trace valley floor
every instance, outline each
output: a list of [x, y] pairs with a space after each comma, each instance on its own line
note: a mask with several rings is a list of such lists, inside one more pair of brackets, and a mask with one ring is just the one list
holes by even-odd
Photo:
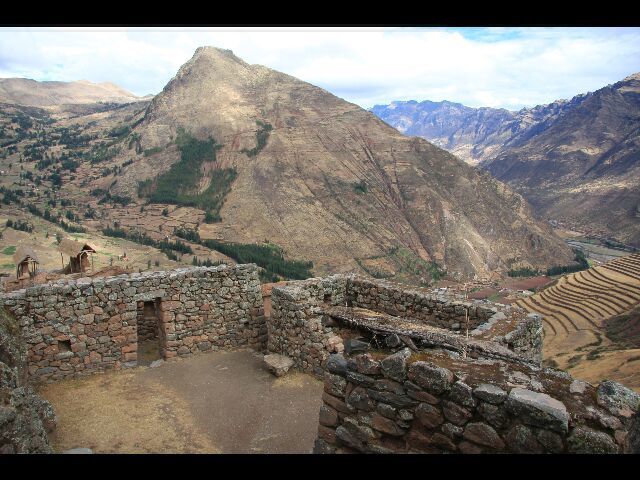
[[277, 379], [261, 367], [261, 356], [249, 350], [227, 352], [214, 352], [166, 362], [157, 368], [141, 367], [123, 371], [98, 374], [82, 379], [64, 381], [40, 387], [40, 394], [52, 403], [58, 418], [58, 427], [50, 437], [56, 452], [78, 447], [89, 447], [96, 453], [310, 453], [316, 436], [323, 385], [321, 381], [309, 375], [294, 372]]

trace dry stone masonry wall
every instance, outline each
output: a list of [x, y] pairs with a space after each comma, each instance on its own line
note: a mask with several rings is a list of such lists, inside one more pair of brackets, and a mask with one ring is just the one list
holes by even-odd
[[[484, 303], [480, 301], [466, 302], [460, 298], [426, 291], [410, 290], [389, 282], [371, 280], [353, 275], [335, 275], [295, 282], [273, 288], [271, 316], [268, 320], [268, 351], [292, 357], [296, 368], [322, 375], [324, 362], [331, 353], [339, 353], [355, 343], [347, 338], [355, 322], [335, 322], [336, 318], [347, 320], [348, 312], [355, 312], [354, 317], [366, 317], [364, 310], [388, 323], [404, 324], [395, 331], [411, 336], [414, 330], [420, 330], [419, 336], [425, 343], [446, 344], [453, 350], [468, 348], [471, 355], [490, 355], [540, 363], [542, 358], [542, 331], [541, 316], [527, 313], [518, 307]], [[468, 338], [464, 311], [469, 319]]]
[[605, 381], [598, 388], [573, 379], [562, 371], [510, 364], [496, 360], [480, 360], [453, 358], [447, 353], [435, 351], [416, 354], [404, 349], [385, 356], [364, 353], [346, 359], [342, 354], [332, 354], [328, 359], [315, 453], [640, 453], [639, 395], [615, 382]]
[[285, 286], [273, 287], [271, 300], [272, 304], [270, 316], [267, 323], [268, 337], [267, 349], [272, 352], [288, 356], [294, 361], [294, 368], [320, 375], [323, 373], [323, 364], [330, 353], [340, 351], [344, 348], [342, 338], [335, 334], [332, 328], [322, 325], [322, 305], [341, 305], [345, 303], [347, 277], [336, 275], [320, 279], [313, 279], [291, 283]]
[[[485, 307], [445, 298], [441, 294], [439, 298], [431, 292], [403, 288], [390, 282], [382, 281], [373, 281], [364, 278], [354, 277], [349, 282], [348, 293], [354, 307], [359, 307], [386, 313], [393, 316], [408, 318], [437, 327], [460, 331], [466, 328], [468, 319], [469, 330], [473, 330], [487, 321], [496, 312]], [[468, 307], [468, 317], [465, 317], [465, 311]]]
[[338, 275], [295, 282], [273, 288], [271, 317], [266, 322], [256, 265], [227, 265], [51, 283], [0, 295], [0, 452], [51, 452], [46, 433], [56, 425], [52, 408], [27, 386], [27, 380], [50, 381], [136, 365], [138, 342], [157, 336], [164, 359], [224, 348], [249, 347], [274, 353], [276, 373], [282, 374], [291, 366], [324, 377], [324, 391], [314, 452], [321, 453], [640, 453], [640, 395], [613, 381], [603, 381], [598, 387], [574, 379], [563, 371], [541, 368], [542, 348], [541, 317], [513, 307], [479, 301], [467, 302], [459, 297], [403, 287], [352, 275]]
[[12, 317], [0, 307], [0, 454], [17, 453], [52, 453], [47, 434], [55, 428], [56, 420], [54, 412], [50, 403], [40, 397], [27, 383], [27, 355], [24, 343], [20, 335], [19, 327]]
[[[82, 278], [75, 281], [62, 281], [13, 292], [0, 296], [0, 304], [16, 318], [26, 342], [29, 378], [45, 381], [56, 380], [108, 369], [136, 366], [139, 335], [137, 321], [143, 317], [144, 302], [154, 302], [157, 307], [158, 334], [163, 358], [191, 355], [196, 352], [246, 346], [262, 351], [266, 345], [266, 328], [257, 266], [246, 265], [193, 268], [125, 275], [106, 278]], [[150, 335], [150, 325], [144, 323], [141, 327], [144, 339]]]
[[542, 368], [542, 316], [528, 314], [519, 308], [479, 301], [467, 302], [458, 297], [420, 290], [407, 290], [398, 285], [350, 276], [335, 276], [292, 283], [272, 289], [272, 315], [268, 322], [268, 350], [289, 356], [296, 368], [324, 375], [323, 405], [320, 411], [315, 453], [640, 453], [640, 395], [615, 382], [605, 381], [597, 387], [574, 379], [560, 370]]

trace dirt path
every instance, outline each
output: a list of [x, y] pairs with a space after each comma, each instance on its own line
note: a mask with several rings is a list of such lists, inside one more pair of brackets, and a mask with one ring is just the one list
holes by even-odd
[[41, 387], [41, 394], [52, 403], [58, 417], [58, 427], [51, 437], [56, 452], [77, 447], [88, 447], [100, 453], [310, 453], [315, 439], [323, 384], [309, 375], [292, 373], [278, 380], [261, 368], [261, 358], [249, 350], [213, 353], [168, 362], [157, 368], [138, 367], [132, 370], [99, 374], [83, 379], [65, 381]]

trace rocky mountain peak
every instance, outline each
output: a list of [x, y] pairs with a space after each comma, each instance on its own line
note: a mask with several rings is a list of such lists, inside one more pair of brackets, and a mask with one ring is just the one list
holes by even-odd
[[[515, 261], [525, 261], [532, 265], [545, 265], [556, 261], [571, 262], [571, 253], [549, 229], [530, 216], [530, 207], [509, 189], [483, 176], [453, 156], [421, 139], [408, 139], [370, 113], [318, 87], [269, 68], [244, 62], [230, 51], [212, 47], [200, 47], [152, 102], [143, 122], [135, 129], [143, 150], [155, 149], [163, 152], [140, 163], [136, 182], [166, 170], [180, 158], [173, 144], [180, 128], [201, 141], [212, 137], [220, 145], [215, 162], [203, 163], [199, 192], [209, 189], [209, 171], [231, 169], [238, 173], [219, 213], [224, 222], [207, 227], [209, 234], [231, 241], [249, 243], [270, 239], [294, 257], [312, 260], [323, 271], [370, 271], [399, 278], [411, 271], [411, 262], [426, 270], [436, 264], [463, 275], [484, 275], [494, 268], [507, 268]], [[130, 189], [120, 194], [136, 195], [133, 181]], [[521, 234], [513, 245], [513, 228]], [[452, 103], [450, 108], [464, 108]]]
[[640, 72], [632, 74], [626, 77], [621, 81], [613, 85], [615, 88], [622, 93], [627, 92], [640, 93]]

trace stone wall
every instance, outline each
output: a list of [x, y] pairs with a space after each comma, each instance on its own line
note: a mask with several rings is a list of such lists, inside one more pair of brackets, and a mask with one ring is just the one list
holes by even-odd
[[[434, 328], [435, 343], [448, 343], [451, 348], [461, 350], [466, 342], [474, 355], [511, 358], [515, 356], [539, 364], [542, 358], [542, 316], [535, 314], [527, 314], [522, 308], [487, 303], [479, 300], [467, 302], [455, 296], [447, 296], [439, 293], [407, 289], [401, 285], [383, 281], [372, 280], [354, 275], [334, 275], [295, 282], [273, 287], [271, 316], [268, 320], [268, 351], [291, 357], [296, 368], [321, 375], [327, 358], [331, 353], [342, 352], [350, 334], [349, 330], [327, 320], [325, 310], [331, 306], [347, 306], [366, 309], [394, 316], [417, 325], [427, 325]], [[469, 311], [469, 336], [466, 340], [465, 310]]]
[[[296, 368], [324, 375], [324, 390], [315, 453], [640, 453], [640, 396], [616, 382], [606, 381], [597, 387], [574, 379], [564, 371], [542, 368], [542, 317], [519, 308], [480, 301], [467, 302], [457, 296], [419, 290], [410, 290], [398, 285], [352, 276], [336, 275], [273, 287], [271, 318], [268, 322], [268, 350], [291, 357]], [[469, 325], [464, 321], [468, 311]]]
[[468, 328], [471, 338], [488, 339], [499, 344], [503, 344], [521, 356], [539, 363], [542, 361], [542, 341], [543, 337], [542, 316], [537, 314], [526, 314], [523, 309], [513, 306], [496, 304], [484, 301], [467, 301], [460, 295], [448, 295], [435, 291], [424, 289], [408, 289], [401, 285], [385, 281], [372, 280], [354, 275], [347, 283], [346, 297], [354, 307], [360, 307], [415, 321], [465, 334]]
[[[468, 321], [468, 330], [473, 330], [488, 320], [496, 312], [487, 307], [438, 295], [426, 290], [408, 289], [388, 281], [375, 281], [360, 277], [353, 277], [348, 283], [347, 296], [354, 307], [360, 307], [386, 313], [395, 316], [408, 318], [431, 325], [456, 331], [466, 330]], [[469, 312], [465, 318], [465, 310]]]
[[153, 301], [139, 301], [137, 304], [137, 316], [136, 321], [138, 342], [159, 338], [160, 323], [159, 320], [160, 313], [159, 308], [159, 302]]
[[325, 304], [336, 305], [345, 303], [347, 277], [339, 275], [324, 278], [293, 282], [283, 286], [273, 288], [271, 295], [271, 314], [267, 322], [268, 340], [267, 347], [268, 351], [288, 356], [294, 361], [294, 368], [320, 375], [323, 373], [323, 364], [331, 352], [342, 351], [343, 345], [342, 339], [333, 333], [333, 329], [322, 325], [322, 316], [321, 306]]
[[0, 306], [0, 454], [15, 453], [52, 453], [47, 434], [55, 428], [56, 420], [52, 406], [38, 395], [27, 383], [27, 356], [24, 342], [20, 334], [20, 329], [15, 320]]
[[196, 352], [246, 346], [262, 351], [266, 345], [266, 331], [259, 280], [256, 265], [246, 265], [193, 268], [125, 275], [106, 278], [83, 278], [73, 281], [61, 281], [17, 291], [0, 296], [0, 304], [15, 316], [21, 329], [27, 345], [28, 370], [30, 378], [47, 381], [82, 375], [101, 370], [136, 366], [138, 337], [137, 326], [139, 302], [157, 301], [159, 309], [159, 339], [163, 357], [188, 356]]
[[597, 387], [575, 380], [563, 372], [495, 361], [464, 359], [436, 351], [414, 354], [405, 349], [386, 356], [362, 354], [347, 358], [340, 354], [334, 354], [328, 359], [315, 453], [636, 453], [640, 453], [640, 395], [615, 382], [605, 381]]

